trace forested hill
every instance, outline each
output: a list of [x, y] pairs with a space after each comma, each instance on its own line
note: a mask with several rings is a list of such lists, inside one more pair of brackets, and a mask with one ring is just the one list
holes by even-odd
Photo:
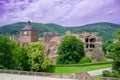
[[90, 24], [82, 26], [74, 27], [76, 28], [72, 27], [69, 29], [74, 33], [88, 32], [97, 32], [97, 34], [103, 37], [103, 40], [106, 40], [111, 39], [115, 37], [114, 33], [119, 27], [120, 29], [120, 25], [111, 23], [107, 23], [103, 22], [102, 23], [98, 23]]
[[[98, 34], [99, 35], [103, 37], [103, 40], [107, 40], [113, 38], [114, 36], [114, 31], [119, 28], [120, 28], [120, 25], [111, 23], [107, 23], [103, 22], [105, 23], [98, 23], [90, 24], [82, 26], [72, 27], [66, 27], [51, 23], [47, 24], [36, 23], [32, 23], [32, 25], [35, 29], [39, 30], [39, 36], [42, 36], [43, 34], [43, 32], [50, 31], [55, 32], [59, 35], [64, 35], [66, 31], [66, 30], [70, 30], [74, 33], [89, 32], [97, 32]], [[9, 33], [12, 35], [18, 35], [20, 30], [22, 30], [20, 29], [24, 27], [28, 24], [25, 22], [20, 22], [12, 24], [3, 26], [0, 27], [0, 33], [4, 34]]]

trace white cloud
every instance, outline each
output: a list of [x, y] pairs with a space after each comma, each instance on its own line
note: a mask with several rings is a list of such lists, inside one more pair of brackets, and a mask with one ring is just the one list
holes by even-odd
[[[6, 3], [4, 9], [5, 7], [6, 13], [3, 15], [5, 15], [10, 18], [8, 19], [12, 21], [18, 20], [16, 21], [20, 21], [22, 20], [24, 21], [29, 19], [30, 21], [30, 19], [34, 21], [47, 22], [59, 22], [71, 20], [71, 21], [74, 20], [80, 20], [87, 16], [91, 14], [95, 14], [94, 12], [100, 8], [101, 8], [105, 5], [110, 4], [115, 0], [36, 0], [32, 1], [32, 3], [29, 2], [29, 0], [24, 0], [24, 2], [19, 0], [16, 0], [19, 2], [15, 2], [15, 0], [11, 0], [11, 2], [10, 3]], [[109, 11], [105, 14], [110, 14], [114, 11]], [[15, 20], [11, 20], [14, 18]], [[6, 19], [5, 17], [3, 18]]]

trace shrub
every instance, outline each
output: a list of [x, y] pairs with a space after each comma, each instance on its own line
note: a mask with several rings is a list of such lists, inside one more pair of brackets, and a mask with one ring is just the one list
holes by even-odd
[[113, 77], [120, 78], [120, 74], [119, 71], [114, 71], [113, 73]]
[[104, 70], [102, 75], [104, 76], [102, 77], [110, 77], [110, 71]]
[[80, 61], [79, 63], [91, 63], [91, 58], [89, 57], [83, 57]]
[[99, 61], [102, 62], [107, 62], [107, 58], [105, 57], [104, 56], [103, 60]]
[[88, 66], [99, 65], [112, 64], [114, 62], [97, 62], [95, 63], [91, 63], [79, 64], [61, 64], [53, 65], [56, 67], [77, 67]]
[[6, 68], [2, 65], [0, 65], [0, 69], [4, 69]]
[[112, 52], [111, 52], [105, 56], [110, 59], [114, 59], [115, 58], [115, 54]]

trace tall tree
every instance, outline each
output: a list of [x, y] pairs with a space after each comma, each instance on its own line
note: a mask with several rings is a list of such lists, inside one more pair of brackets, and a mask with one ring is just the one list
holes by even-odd
[[13, 61], [12, 57], [13, 55], [13, 51], [15, 48], [15, 44], [17, 44], [13, 41], [9, 40], [8, 36], [6, 36], [0, 35], [0, 64], [6, 68], [10, 68], [9, 69], [12, 67]]
[[45, 69], [49, 66], [51, 65], [51, 60], [50, 59], [45, 57], [44, 52], [45, 54], [45, 44], [44, 44], [40, 42], [32, 42], [34, 43], [30, 43], [28, 46], [29, 59], [30, 63], [30, 69], [33, 71], [41, 71]]
[[76, 36], [70, 36], [72, 35], [68, 36], [65, 36], [59, 46], [58, 51], [59, 57], [58, 58], [58, 62], [57, 60], [58, 64], [67, 64], [74, 63], [78, 63], [80, 60], [84, 55], [84, 51], [83, 42], [75, 37]]
[[114, 52], [115, 54], [114, 62], [113, 65], [113, 69], [117, 71], [119, 71], [119, 75], [120, 73], [120, 42], [117, 42], [115, 48]]
[[22, 47], [18, 45], [16, 45], [16, 47], [13, 51], [13, 58], [15, 65], [13, 65], [14, 67], [14, 69], [21, 70], [30, 70], [28, 60], [28, 52], [26, 48], [24, 47]]
[[25, 47], [21, 47], [14, 41], [9, 39], [9, 36], [6, 36], [0, 35], [0, 65], [1, 65], [5, 68], [10, 69], [25, 70], [29, 70], [28, 62], [27, 49], [23, 48]]
[[[119, 75], [120, 75], [120, 29], [117, 30], [115, 33], [117, 37], [118, 40], [118, 42], [115, 44], [116, 46], [115, 46], [114, 53], [115, 53], [115, 58], [114, 58], [113, 68], [116, 72], [118, 72]], [[120, 76], [119, 77], [120, 77]]]

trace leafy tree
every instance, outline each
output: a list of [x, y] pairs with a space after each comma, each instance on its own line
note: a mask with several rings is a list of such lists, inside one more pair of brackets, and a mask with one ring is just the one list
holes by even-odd
[[120, 73], [120, 42], [118, 42], [117, 41], [116, 46], [114, 51], [115, 55], [113, 66], [114, 70], [119, 71], [119, 75]]
[[115, 33], [116, 37], [120, 42], [120, 28], [115, 31]]
[[15, 48], [14, 44], [15, 46], [15, 42], [10, 40], [9, 40], [8, 36], [6, 36], [0, 35], [0, 64], [4, 67], [10, 69], [12, 67], [13, 61], [12, 57], [13, 55], [13, 51]]
[[4, 68], [11, 69], [27, 70], [29, 70], [28, 62], [27, 51], [24, 47], [20, 47], [16, 42], [9, 39], [9, 36], [6, 36], [0, 35], [0, 65], [4, 67]]
[[74, 63], [78, 63], [80, 60], [84, 55], [84, 53], [83, 42], [75, 37], [76, 36], [65, 36], [59, 46], [58, 51], [59, 56], [57, 61], [59, 65], [60, 64], [67, 64]]
[[117, 37], [118, 41], [119, 40], [115, 45], [116, 45], [114, 51], [115, 55], [114, 62], [113, 66], [114, 70], [118, 71], [120, 75], [120, 29], [118, 29], [115, 33]]
[[106, 53], [107, 54], [108, 49], [109, 45], [113, 43], [113, 41], [111, 40], [106, 40], [108, 41], [104, 41], [102, 45], [102, 48], [105, 54]]
[[22, 70], [29, 70], [28, 56], [28, 53], [26, 52], [28, 52], [26, 48], [22, 47], [21, 47], [18, 45], [16, 45], [16, 47], [13, 52], [13, 59], [15, 64], [14, 67], [15, 65], [14, 69], [16, 69], [19, 70], [17, 69]]
[[44, 70], [51, 65], [51, 60], [49, 58], [45, 58], [45, 54], [44, 56], [45, 50], [45, 44], [38, 42], [32, 42], [34, 43], [30, 43], [28, 46], [29, 59], [30, 65], [30, 70], [35, 71], [40, 71]]

